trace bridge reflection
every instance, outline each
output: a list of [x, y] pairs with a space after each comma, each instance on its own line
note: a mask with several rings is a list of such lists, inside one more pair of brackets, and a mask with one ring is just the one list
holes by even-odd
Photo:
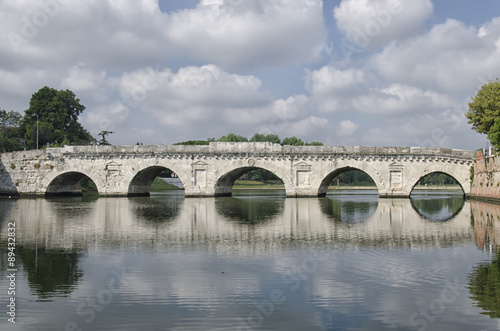
[[[22, 199], [12, 202], [13, 206], [5, 212], [4, 220], [15, 220], [17, 224], [17, 243], [21, 246], [37, 245], [49, 249], [87, 249], [91, 247], [128, 247], [141, 246], [161, 249], [189, 245], [201, 245], [224, 250], [268, 250], [281, 249], [285, 246], [301, 246], [315, 239], [322, 245], [337, 246], [376, 246], [381, 247], [404, 246], [444, 246], [459, 243], [475, 243], [475, 237], [471, 223], [470, 202], [464, 202], [464, 207], [457, 211], [452, 218], [445, 222], [432, 222], [422, 217], [408, 199], [376, 199], [368, 198], [357, 208], [333, 198], [289, 199], [276, 199], [265, 201], [254, 198], [190, 198], [157, 196], [152, 198], [102, 198], [86, 201], [80, 198], [58, 199]], [[6, 240], [5, 233], [2, 233], [1, 242]]]
[[500, 318], [500, 302], [499, 298], [500, 288], [500, 246], [500, 205], [487, 203], [476, 201], [471, 201], [471, 222], [475, 229], [477, 247], [492, 253], [492, 260], [483, 262], [475, 265], [468, 277], [468, 288], [475, 305], [483, 310], [481, 314], [485, 314], [493, 318]]

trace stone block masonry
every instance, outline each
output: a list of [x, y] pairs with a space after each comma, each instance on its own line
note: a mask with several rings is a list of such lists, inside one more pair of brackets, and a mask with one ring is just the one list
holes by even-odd
[[500, 203], [500, 156], [488, 157], [483, 157], [482, 153], [478, 153], [478, 156], [474, 166], [474, 170], [471, 174], [472, 179], [471, 192], [471, 197]]
[[100, 196], [111, 196], [148, 195], [152, 181], [165, 169], [171, 169], [184, 185], [186, 196], [218, 196], [231, 195], [234, 181], [248, 171], [261, 168], [276, 174], [283, 181], [287, 197], [323, 196], [334, 177], [347, 170], [356, 169], [362, 170], [372, 177], [381, 197], [408, 197], [416, 183], [424, 176], [433, 172], [443, 172], [455, 178], [463, 188], [464, 194], [469, 195], [471, 187], [470, 171], [475, 159], [475, 152], [440, 148], [402, 147], [337, 146], [283, 146], [271, 143], [231, 143], [213, 142], [208, 145], [192, 146], [173, 145], [137, 146], [70, 146], [62, 148], [49, 148], [37, 151], [23, 151], [0, 154], [0, 194], [11, 195], [73, 194], [79, 192], [79, 180], [86, 175], [96, 183]]

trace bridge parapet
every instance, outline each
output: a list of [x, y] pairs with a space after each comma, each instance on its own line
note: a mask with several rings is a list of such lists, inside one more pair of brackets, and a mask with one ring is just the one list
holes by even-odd
[[[322, 155], [326, 154], [333, 155], [340, 154], [363, 155], [403, 155], [434, 156], [451, 157], [459, 159], [473, 160], [476, 152], [465, 150], [442, 148], [418, 147], [350, 146], [293, 146], [262, 142], [210, 142], [209, 145], [119, 145], [97, 146], [69, 146], [58, 148], [48, 148], [42, 151], [54, 155], [105, 154], [125, 154], [130, 153], [137, 154], [180, 153], [196, 154], [225, 153], [233, 154], [250, 153], [279, 154], [286, 154], [290, 155], [301, 154]], [[13, 152], [13, 153], [35, 155], [40, 152], [34, 151]]]

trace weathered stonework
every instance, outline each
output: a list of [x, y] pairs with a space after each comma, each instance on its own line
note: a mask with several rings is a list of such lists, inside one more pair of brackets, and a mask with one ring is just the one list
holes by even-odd
[[0, 194], [17, 195], [39, 195], [78, 192], [78, 183], [84, 174], [95, 182], [100, 195], [109, 196], [143, 195], [149, 193], [151, 183], [158, 174], [167, 168], [175, 172], [182, 182], [187, 196], [211, 196], [230, 195], [235, 180], [248, 171], [259, 168], [271, 171], [283, 180], [287, 196], [295, 197], [324, 195], [333, 178], [344, 171], [355, 168], [366, 172], [375, 181], [380, 197], [408, 197], [418, 180], [431, 172], [441, 172], [449, 174], [459, 182], [466, 194], [470, 193], [470, 168], [474, 163], [474, 152], [437, 148], [398, 147], [332, 146], [285, 146], [269, 143], [229, 143], [213, 142], [208, 145], [196, 146], [165, 145], [151, 146], [72, 146], [61, 148], [50, 148], [38, 151], [24, 151], [1, 154], [0, 171]]
[[471, 196], [488, 200], [500, 201], [500, 157], [495, 157], [480, 158], [474, 165], [474, 170], [473, 181], [471, 187]]

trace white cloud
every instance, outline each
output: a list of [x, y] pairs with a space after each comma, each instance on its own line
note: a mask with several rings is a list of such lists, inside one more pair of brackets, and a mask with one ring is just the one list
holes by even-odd
[[104, 71], [96, 72], [76, 66], [68, 70], [67, 76], [63, 78], [61, 84], [62, 88], [66, 89], [82, 91], [89, 90], [97, 90], [100, 86], [106, 79], [106, 72]]
[[325, 96], [334, 93], [345, 93], [358, 88], [360, 84], [365, 84], [365, 76], [362, 70], [352, 68], [341, 70], [329, 65], [311, 72], [307, 72], [306, 83], [306, 87], [314, 96]]
[[218, 65], [225, 68], [245, 68], [268, 65], [300, 64], [320, 60], [327, 36], [322, 9], [322, 0], [301, 0], [297, 1], [279, 0], [260, 0], [249, 3], [236, 1], [201, 1], [195, 8], [169, 13], [161, 12], [156, 0], [138, 1], [91, 1], [77, 0], [70, 2], [53, 0], [46, 6], [44, 1], [5, 1], [0, 4], [0, 13], [4, 13], [0, 22], [0, 30], [7, 31], [0, 40], [0, 59], [11, 63], [26, 64], [35, 62], [53, 66], [71, 66], [80, 61], [91, 67], [123, 68], [140, 67], [162, 63], [167, 58], [188, 58]]
[[[447, 18], [438, 5], [434, 14], [431, 0], [341, 0], [335, 10], [324, 13], [322, 0], [200, 0], [191, 7], [161, 12], [158, 0], [21, 1], [0, 1], [0, 63], [1, 109], [22, 111], [27, 108], [30, 96], [43, 86], [72, 90], [86, 107], [81, 119], [83, 125], [95, 134], [104, 129], [116, 131], [111, 138], [114, 143], [157, 142], [165, 143], [198, 138], [219, 137], [231, 131], [248, 137], [256, 132], [276, 133], [282, 137], [294, 135], [308, 141], [316, 140], [337, 144], [416, 144], [415, 140], [426, 141], [440, 125], [445, 132], [449, 146], [474, 148], [485, 140], [472, 132], [464, 116], [468, 99], [483, 82], [500, 77], [500, 18], [493, 18], [482, 24], [468, 19], [463, 22]], [[363, 54], [350, 63], [328, 56], [327, 43], [335, 55], [342, 51], [342, 37], [353, 45], [361, 43]], [[21, 37], [18, 52], [12, 47], [12, 35]], [[425, 30], [431, 16], [436, 24]], [[359, 30], [369, 38], [362, 43]], [[148, 138], [135, 137], [142, 132]], [[48, 3], [60, 6], [45, 7]]]
[[436, 25], [427, 33], [408, 41], [387, 46], [381, 53], [374, 55], [370, 64], [384, 79], [419, 86], [425, 86], [430, 89], [436, 89], [453, 92], [466, 92], [473, 93], [475, 87], [481, 82], [486, 82], [493, 75], [500, 76], [500, 47], [496, 43], [500, 44], [500, 18], [495, 18], [490, 22], [483, 25], [479, 30], [456, 20], [448, 20], [444, 23]]
[[332, 65], [328, 65], [316, 70], [306, 72], [305, 83], [305, 87], [312, 96], [320, 111], [329, 112], [336, 112], [350, 108], [350, 99], [365, 89], [366, 80], [363, 71], [355, 68], [339, 69]]
[[[280, 136], [285, 137], [295, 136], [300, 138], [303, 137], [307, 137], [313, 135], [317, 135], [318, 130], [321, 130], [327, 127], [329, 120], [325, 118], [314, 116], [308, 116], [308, 117], [294, 121], [290, 122], [283, 131]], [[308, 140], [304, 138], [303, 140]]]
[[343, 120], [337, 125], [337, 129], [336, 134], [338, 137], [342, 137], [342, 138], [351, 136], [358, 130], [359, 126], [360, 125], [355, 123], [350, 120]]
[[339, 6], [334, 8], [333, 14], [336, 19], [339, 30], [343, 32], [348, 41], [361, 48], [373, 48], [382, 46], [394, 40], [405, 38], [414, 34], [420, 30], [426, 20], [433, 12], [433, 6], [430, 0], [342, 0]]
[[372, 88], [368, 94], [359, 97], [353, 100], [353, 105], [355, 109], [362, 113], [376, 114], [383, 115], [409, 113], [407, 112], [418, 113], [426, 113], [444, 110], [454, 105], [453, 100], [448, 97], [429, 90], [422, 90], [416, 87], [400, 84], [393, 84], [385, 88], [381, 89]]
[[228, 127], [237, 132], [247, 125], [260, 125], [270, 120], [272, 99], [268, 92], [261, 90], [261, 82], [256, 76], [231, 74], [214, 65], [207, 65], [198, 67], [191, 66], [179, 69], [176, 74], [169, 69], [158, 70], [151, 68], [147, 68], [127, 73], [113, 80], [120, 93], [120, 101], [131, 109], [154, 117], [163, 125], [174, 131], [186, 131], [186, 127], [192, 132], [209, 136], [211, 129], [210, 125]]
[[252, 67], [256, 65], [274, 65], [288, 63], [301, 63], [319, 60], [321, 51], [325, 48], [326, 32], [322, 9], [322, 1], [318, 0], [297, 1], [281, 0], [257, 0], [252, 2], [242, 1], [202, 1], [195, 9], [188, 9], [172, 14], [168, 27], [165, 32], [168, 40], [181, 52], [188, 53], [191, 57], [230, 68], [245, 67]]

